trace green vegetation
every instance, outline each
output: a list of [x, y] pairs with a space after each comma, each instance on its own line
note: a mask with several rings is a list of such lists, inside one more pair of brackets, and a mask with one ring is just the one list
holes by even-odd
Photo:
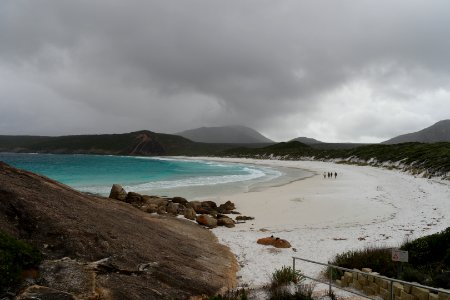
[[[370, 268], [384, 276], [395, 277], [400, 273], [400, 279], [407, 281], [417, 282], [426, 285], [443, 288], [450, 288], [450, 226], [442, 232], [420, 238], [403, 244], [400, 249], [409, 252], [409, 262], [403, 264], [403, 270], [399, 273], [398, 264], [391, 261], [391, 253], [390, 249], [384, 248], [376, 248], [366, 249], [359, 251], [351, 251], [337, 255], [331, 264], [351, 269], [355, 268], [359, 269], [364, 268]], [[340, 272], [335, 271], [334, 276], [338, 277], [342, 275]]]
[[174, 135], [154, 133], [149, 131], [139, 131], [125, 134], [80, 135], [53, 137], [19, 136], [0, 136], [0, 152], [26, 152], [49, 153], [62, 153], [69, 154], [76, 153], [83, 154], [87, 153], [92, 154], [133, 155], [212, 155], [234, 146], [230, 145], [196, 143], [182, 137]]
[[209, 298], [209, 300], [248, 300], [247, 292], [243, 289], [239, 289], [241, 290], [231, 291], [226, 292], [224, 295], [217, 295]]
[[39, 251], [30, 245], [22, 241], [16, 239], [0, 231], [0, 293], [20, 282], [22, 273], [22, 271], [31, 268], [36, 267], [40, 264], [42, 257]]
[[446, 142], [429, 144], [419, 143], [409, 143], [390, 145], [379, 144], [360, 146], [349, 149], [319, 149], [297, 142], [291, 142], [287, 143], [282, 143], [262, 148], [255, 149], [245, 148], [237, 148], [224, 151], [224, 155], [239, 157], [268, 158], [275, 156], [281, 159], [294, 160], [305, 158], [313, 158], [317, 160], [340, 159], [347, 162], [356, 161], [360, 163], [369, 163], [372, 165], [380, 165], [387, 162], [400, 162], [410, 170], [415, 173], [420, 173], [425, 172], [430, 175], [441, 176], [445, 176], [450, 170], [450, 143]]
[[271, 145], [257, 144], [251, 145], [221, 144], [198, 143], [176, 135], [154, 133], [149, 131], [140, 131], [124, 134], [83, 135], [54, 137], [18, 136], [0, 136], [0, 152], [27, 152], [50, 153], [79, 153], [125, 155], [157, 155], [224, 156], [259, 158], [268, 158], [275, 157], [288, 160], [310, 159], [321, 160], [336, 160], [346, 163], [368, 164], [377, 166], [386, 163], [401, 163], [400, 167], [406, 169], [415, 174], [422, 173], [429, 176], [436, 176], [447, 177], [450, 170], [450, 143], [446, 142], [425, 144], [421, 143], [407, 143], [390, 145], [380, 144], [365, 145], [357, 144], [331, 144], [323, 143], [310, 146], [296, 141], [286, 142]]
[[[305, 300], [312, 299], [312, 292], [313, 288], [311, 286], [302, 284], [301, 283], [304, 279], [300, 272], [290, 267], [283, 266], [282, 268], [277, 270], [272, 274], [271, 283], [268, 288], [269, 294], [269, 299], [275, 300], [278, 299], [303, 299]], [[293, 293], [293, 288], [295, 288]]]
[[[391, 259], [391, 250], [387, 248], [380, 248], [375, 247], [371, 248], [366, 248], [362, 250], [355, 250], [349, 251], [341, 254], [337, 254], [333, 261], [328, 263], [335, 265], [346, 268], [351, 269], [355, 268], [360, 270], [363, 268], [370, 268], [375, 271], [388, 277], [396, 277], [397, 273], [395, 267], [395, 263]], [[339, 279], [343, 274], [340, 270], [332, 269], [333, 279]]]
[[303, 280], [303, 278], [299, 271], [295, 270], [294, 270], [290, 267], [283, 266], [281, 269], [275, 271], [272, 275], [272, 277], [271, 286], [276, 288], [277, 287], [286, 285], [292, 283], [298, 283]]

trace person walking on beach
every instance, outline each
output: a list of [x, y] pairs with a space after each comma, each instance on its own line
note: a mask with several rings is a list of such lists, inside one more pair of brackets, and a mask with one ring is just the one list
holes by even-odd
[[335, 180], [337, 176], [337, 172], [335, 172], [334, 174]]

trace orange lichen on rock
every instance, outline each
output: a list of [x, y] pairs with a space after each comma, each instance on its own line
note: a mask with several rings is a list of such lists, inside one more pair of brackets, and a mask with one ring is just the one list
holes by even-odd
[[260, 244], [265, 245], [269, 245], [273, 246], [277, 248], [290, 248], [291, 246], [291, 244], [286, 240], [278, 238], [272, 236], [270, 237], [262, 238], [257, 240], [257, 243]]

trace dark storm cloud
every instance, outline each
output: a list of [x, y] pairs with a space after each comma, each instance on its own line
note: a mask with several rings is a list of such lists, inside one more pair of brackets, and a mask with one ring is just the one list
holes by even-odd
[[444, 105], [449, 94], [450, 52], [449, 25], [450, 3], [446, 1], [316, 1], [194, 1], [16, 1], [3, 1], [0, 5], [0, 133], [60, 134], [86, 132], [121, 132], [145, 128], [156, 131], [171, 132], [205, 125], [244, 124], [260, 130], [276, 139], [292, 138], [298, 135], [312, 135], [317, 138], [340, 140], [376, 140], [429, 125], [450, 115], [449, 108], [437, 112], [430, 107]]

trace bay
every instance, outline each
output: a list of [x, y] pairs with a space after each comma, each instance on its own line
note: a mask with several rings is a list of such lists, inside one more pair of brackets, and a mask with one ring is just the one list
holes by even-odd
[[249, 191], [253, 189], [277, 185], [292, 181], [305, 176], [303, 172], [286, 169], [286, 170], [243, 164], [215, 162], [190, 159], [159, 157], [102, 156], [101, 155], [35, 154], [0, 153], [0, 160], [19, 168], [43, 175], [68, 185], [80, 191], [99, 194], [104, 196], [108, 195], [112, 184], [117, 183], [123, 185], [127, 191], [139, 192], [149, 194], [171, 196], [179, 195], [192, 198], [198, 198], [211, 197]]

